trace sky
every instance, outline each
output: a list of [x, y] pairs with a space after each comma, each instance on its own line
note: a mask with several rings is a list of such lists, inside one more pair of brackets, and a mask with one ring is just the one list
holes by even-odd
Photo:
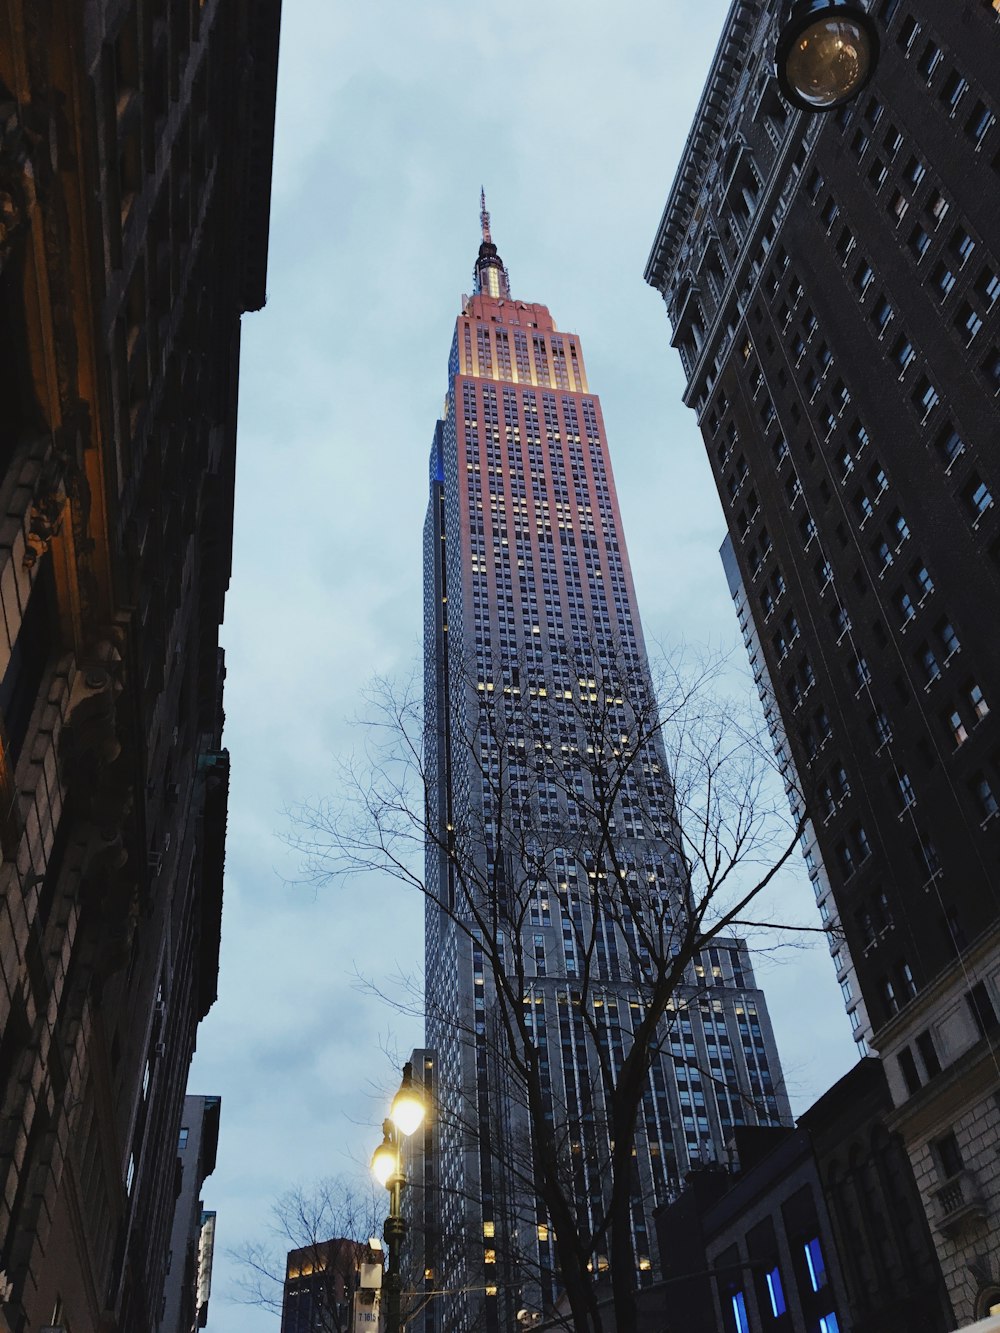
[[[429, 445], [445, 395], [448, 350], [479, 243], [479, 191], [482, 184], [515, 297], [548, 305], [559, 328], [580, 335], [592, 390], [601, 398], [646, 641], [744, 653], [717, 551], [726, 527], [694, 416], [682, 403], [683, 380], [662, 301], [643, 281], [643, 270], [728, 6], [723, 0], [635, 0], [619, 7], [587, 0], [508, 0], [504, 5], [284, 0], [266, 308], [244, 319], [233, 572], [222, 635], [227, 661], [225, 738], [232, 760], [219, 998], [200, 1031], [189, 1091], [223, 1097], [218, 1163], [203, 1189], [205, 1206], [219, 1213], [209, 1333], [278, 1333], [276, 1317], [235, 1303], [238, 1267], [228, 1251], [269, 1234], [271, 1202], [288, 1189], [329, 1175], [362, 1181], [405, 1056], [421, 1041], [421, 1025], [382, 998], [422, 966], [422, 901], [390, 879], [313, 889], [286, 843], [290, 806], [336, 793], [337, 761], [356, 747], [366, 685], [374, 672], [409, 676], [420, 654], [423, 526]], [[821, 941], [759, 965], [794, 1111], [802, 1111], [853, 1063], [854, 1047], [827, 950]], [[797, 867], [781, 887], [786, 920], [817, 921], [805, 868]]]

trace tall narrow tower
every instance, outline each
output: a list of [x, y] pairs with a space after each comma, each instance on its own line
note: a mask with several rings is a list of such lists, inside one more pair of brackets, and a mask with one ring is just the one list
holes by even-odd
[[[539, 1170], [538, 1116], [526, 1112], [523, 1078], [496, 1032], [504, 1017], [490, 955], [500, 940], [504, 977], [516, 978], [517, 1016], [533, 1033], [548, 1125], [565, 1149], [578, 1231], [595, 1236], [589, 1264], [597, 1278], [609, 1268], [609, 1251], [600, 1227], [612, 1141], [600, 1062], [621, 1064], [641, 1013], [649, 962], [640, 922], [610, 908], [609, 876], [636, 881], [666, 931], [687, 912], [688, 892], [662, 741], [650, 720], [652, 693], [599, 402], [589, 390], [580, 339], [558, 330], [547, 308], [515, 299], [491, 233], [484, 199], [473, 295], [463, 302], [451, 351], [446, 408], [434, 434], [425, 535], [425, 708], [431, 832], [427, 857], [426, 971], [429, 1049], [437, 1060], [439, 1166], [434, 1204], [436, 1272], [427, 1279], [442, 1296], [425, 1306], [425, 1324], [514, 1329], [515, 1310], [547, 1310], [562, 1290], [549, 1218], [533, 1187]], [[652, 1281], [659, 1267], [651, 1216], [693, 1164], [721, 1160], [734, 1125], [784, 1123], [789, 1115], [769, 1023], [741, 941], [720, 939], [695, 968], [671, 1015], [645, 1091], [633, 1176], [631, 1215], [637, 1284]], [[636, 744], [602, 824], [598, 727], [611, 727], [615, 747]], [[649, 729], [636, 741], [639, 718]]]

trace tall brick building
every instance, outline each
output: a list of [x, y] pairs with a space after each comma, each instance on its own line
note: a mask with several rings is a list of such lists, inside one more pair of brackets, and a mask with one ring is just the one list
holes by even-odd
[[0, 41], [0, 329], [4, 409], [0, 433], [0, 834], [2, 902], [0, 921], [0, 1266], [4, 1298], [0, 1327], [18, 1333], [52, 1325], [83, 1333], [152, 1330], [160, 1317], [175, 1189], [181, 1108], [197, 1025], [216, 995], [229, 760], [221, 746], [223, 666], [218, 634], [230, 567], [240, 315], [263, 305], [280, 0], [86, 0], [70, 5], [10, 0]]
[[879, 0], [869, 6], [881, 31], [882, 56], [873, 83], [855, 102], [828, 116], [794, 113], [780, 99], [771, 68], [777, 6], [733, 0], [645, 275], [664, 296], [687, 379], [685, 402], [695, 410], [726, 512], [736, 564], [731, 583], [754, 621], [754, 669], [770, 678], [788, 752], [808, 801], [823, 874], [815, 874], [819, 897], [832, 893], [843, 930], [830, 941], [840, 981], [857, 980], [895, 1103], [889, 1123], [906, 1141], [959, 1322], [1000, 1303], [1000, 1118], [997, 1040], [1000, 1016], [1000, 640], [997, 413], [1000, 390], [1000, 94], [1000, 9], [994, 0]]

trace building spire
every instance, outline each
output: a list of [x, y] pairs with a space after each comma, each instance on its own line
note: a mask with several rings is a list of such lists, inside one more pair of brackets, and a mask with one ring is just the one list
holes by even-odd
[[491, 238], [490, 215], [486, 207], [485, 190], [481, 188], [481, 202], [480, 216], [482, 240], [474, 270], [474, 294], [485, 295], [501, 299], [510, 299], [511, 296], [508, 273]]

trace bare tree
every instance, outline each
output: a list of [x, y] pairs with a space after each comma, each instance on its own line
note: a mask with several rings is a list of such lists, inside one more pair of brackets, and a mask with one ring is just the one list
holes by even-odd
[[[503, 1090], [504, 1122], [491, 1128], [489, 1150], [506, 1192], [509, 1225], [495, 1240], [524, 1264], [527, 1234], [550, 1238], [574, 1333], [601, 1333], [602, 1317], [593, 1276], [609, 1269], [617, 1333], [635, 1333], [637, 1318], [633, 1216], [636, 1128], [653, 1065], [667, 1057], [671, 1025], [698, 1005], [702, 954], [712, 942], [742, 926], [748, 910], [791, 857], [807, 817], [800, 793], [791, 819], [769, 740], [739, 707], [717, 695], [714, 673], [699, 670], [693, 683], [667, 663], [654, 679], [634, 653], [591, 650], [543, 684], [501, 661], [452, 683], [450, 716], [424, 715], [422, 690], [375, 681], [362, 754], [345, 766], [338, 797], [298, 807], [292, 839], [315, 883], [376, 871], [392, 875], [426, 896], [428, 931], [471, 951], [483, 1001], [470, 1025], [461, 1018], [468, 1010], [440, 979], [428, 977], [428, 1045], [449, 1036], [464, 1043]], [[561, 1090], [550, 1076], [549, 1047], [556, 1003], [567, 1040], [585, 1044], [588, 1084]], [[442, 1153], [459, 1151], [483, 1127], [467, 1095], [441, 1087]], [[558, 978], [550, 976], [533, 940], [548, 922], [559, 945]], [[534, 1214], [534, 1199], [544, 1206], [544, 1224]]]
[[241, 1268], [235, 1299], [242, 1304], [257, 1306], [282, 1316], [286, 1277], [300, 1293], [296, 1298], [310, 1303], [310, 1333], [349, 1333], [350, 1301], [360, 1258], [366, 1251], [368, 1239], [379, 1234], [384, 1206], [373, 1191], [360, 1193], [340, 1179], [329, 1178], [318, 1181], [311, 1189], [292, 1188], [271, 1205], [271, 1235], [268, 1239], [248, 1240], [230, 1252]]

